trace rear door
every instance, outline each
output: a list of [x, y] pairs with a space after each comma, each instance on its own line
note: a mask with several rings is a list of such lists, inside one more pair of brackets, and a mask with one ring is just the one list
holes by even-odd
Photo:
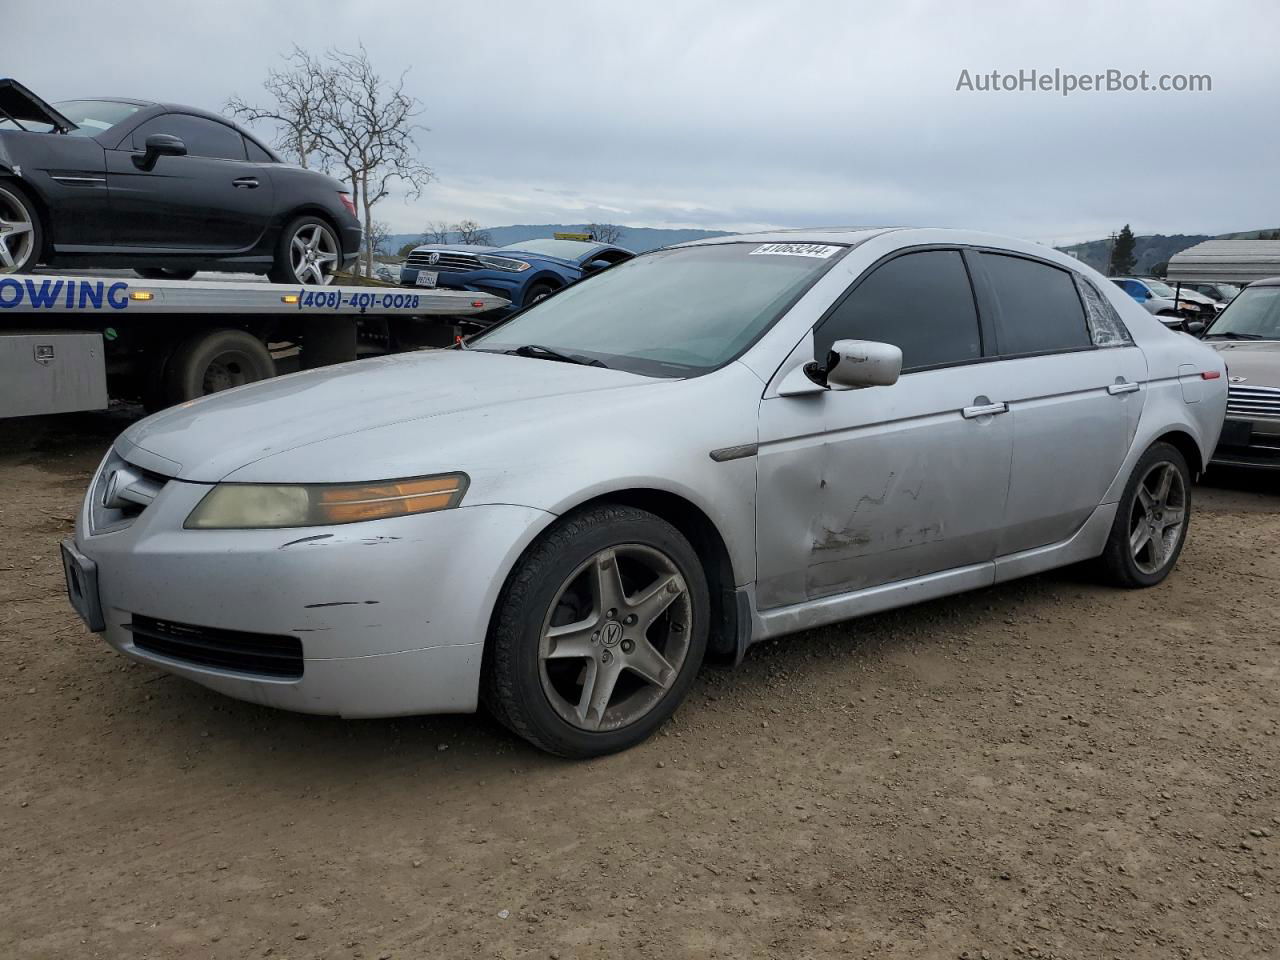
[[[273, 213], [273, 191], [268, 164], [250, 162], [244, 138], [236, 129], [212, 119], [173, 112], [146, 121], [116, 150], [106, 151], [111, 208], [118, 225], [118, 245], [180, 251], [235, 252], [253, 247], [265, 231]], [[152, 170], [140, 170], [133, 159], [143, 153], [147, 136], [163, 133], [181, 138], [187, 147], [187, 156], [161, 156]]]
[[1013, 454], [1005, 522], [998, 546], [999, 556], [1060, 542], [1078, 530], [1103, 500], [1132, 443], [1145, 395], [1146, 360], [1108, 304], [1086, 279], [1048, 262], [1003, 252], [987, 251], [974, 256], [980, 301], [995, 320], [997, 345], [1001, 358], [993, 372], [992, 398], [1008, 403], [1013, 426]]

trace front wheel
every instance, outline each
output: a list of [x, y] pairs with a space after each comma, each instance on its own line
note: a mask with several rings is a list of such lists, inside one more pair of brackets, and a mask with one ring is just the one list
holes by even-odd
[[703, 659], [709, 626], [709, 592], [697, 555], [679, 531], [654, 514], [621, 505], [600, 505], [566, 517], [551, 529], [518, 564], [500, 596], [487, 651], [483, 689], [486, 704], [501, 722], [536, 746], [563, 757], [584, 758], [620, 751], [642, 742], [673, 713], [687, 693]]
[[272, 282], [293, 285], [328, 285], [341, 264], [342, 252], [336, 231], [327, 221], [315, 216], [303, 216], [293, 220], [286, 226], [277, 243], [273, 265], [267, 275]]
[[551, 284], [543, 281], [534, 284], [529, 288], [524, 297], [522, 305], [526, 307], [531, 305], [551, 295], [557, 289]]
[[37, 208], [23, 189], [7, 182], [0, 181], [0, 274], [25, 272], [36, 265], [43, 246], [43, 228]]
[[1151, 446], [1139, 460], [1121, 498], [1106, 547], [1100, 559], [1101, 567], [1106, 579], [1117, 586], [1129, 588], [1150, 587], [1163, 581], [1175, 565], [1185, 542], [1191, 513], [1191, 477], [1185, 457], [1171, 444], [1160, 442]]

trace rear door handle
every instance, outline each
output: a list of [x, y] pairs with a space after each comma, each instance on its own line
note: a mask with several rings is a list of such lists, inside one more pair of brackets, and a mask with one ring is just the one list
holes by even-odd
[[1118, 380], [1107, 387], [1107, 392], [1111, 395], [1119, 395], [1136, 392], [1140, 389], [1140, 384], [1136, 382], [1130, 382]]
[[232, 181], [234, 187], [250, 189], [256, 189], [260, 185], [259, 180], [255, 177], [243, 177]]
[[[974, 419], [980, 417], [1007, 413], [1009, 408], [1007, 402], [986, 402], [962, 408], [962, 416], [967, 419]], [[975, 398], [986, 401], [985, 397]]]

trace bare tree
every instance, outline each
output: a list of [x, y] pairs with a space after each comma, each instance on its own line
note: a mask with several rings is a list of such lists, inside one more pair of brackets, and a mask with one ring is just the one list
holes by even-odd
[[624, 232], [624, 228], [615, 224], [592, 223], [585, 226], [585, 231], [591, 234], [597, 243], [616, 244]]
[[481, 228], [475, 220], [464, 220], [453, 225], [453, 231], [458, 237], [458, 242], [462, 244], [491, 245], [490, 234]]
[[273, 108], [256, 108], [236, 99], [227, 103], [228, 111], [245, 120], [268, 120], [277, 124], [281, 147], [299, 157], [317, 157], [323, 169], [332, 169], [347, 179], [366, 228], [365, 271], [371, 272], [374, 247], [368, 236], [373, 207], [399, 183], [409, 198], [419, 197], [424, 186], [434, 178], [433, 172], [419, 160], [416, 133], [424, 128], [413, 121], [421, 114], [421, 102], [404, 91], [404, 73], [394, 82], [385, 81], [373, 66], [363, 45], [355, 53], [332, 49], [317, 59], [296, 47], [286, 61], [288, 68], [269, 74], [265, 89], [277, 99]]
[[365, 229], [365, 239], [375, 255], [384, 252], [383, 248], [391, 235], [391, 228], [384, 222], [373, 219]]
[[449, 243], [451, 234], [450, 229], [447, 223], [442, 221], [438, 222], [429, 222], [426, 226], [421, 237], [421, 243], [426, 244], [430, 243], [443, 244]]
[[[272, 106], [250, 105], [237, 94], [226, 100], [225, 111], [248, 123], [271, 123], [275, 128], [275, 145], [286, 158], [294, 160], [304, 168], [310, 167], [312, 156], [321, 149], [316, 133], [321, 123], [319, 103], [323, 94], [325, 67], [321, 62], [295, 45], [291, 53], [285, 56], [286, 68], [269, 70], [263, 86], [274, 102]], [[326, 158], [319, 157], [322, 167]]]

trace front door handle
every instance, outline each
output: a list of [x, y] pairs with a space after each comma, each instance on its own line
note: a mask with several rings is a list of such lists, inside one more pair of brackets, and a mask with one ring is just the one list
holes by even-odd
[[1128, 382], [1118, 378], [1117, 381], [1107, 387], [1107, 392], [1112, 396], [1136, 392], [1140, 389], [1140, 384], [1136, 382]]
[[243, 177], [232, 181], [234, 188], [256, 189], [260, 185], [259, 180], [255, 177]]
[[961, 415], [966, 419], [974, 419], [984, 416], [989, 416], [1007, 413], [1009, 408], [1007, 402], [991, 402], [985, 397], [977, 397], [975, 401], [975, 405], [964, 407]]

